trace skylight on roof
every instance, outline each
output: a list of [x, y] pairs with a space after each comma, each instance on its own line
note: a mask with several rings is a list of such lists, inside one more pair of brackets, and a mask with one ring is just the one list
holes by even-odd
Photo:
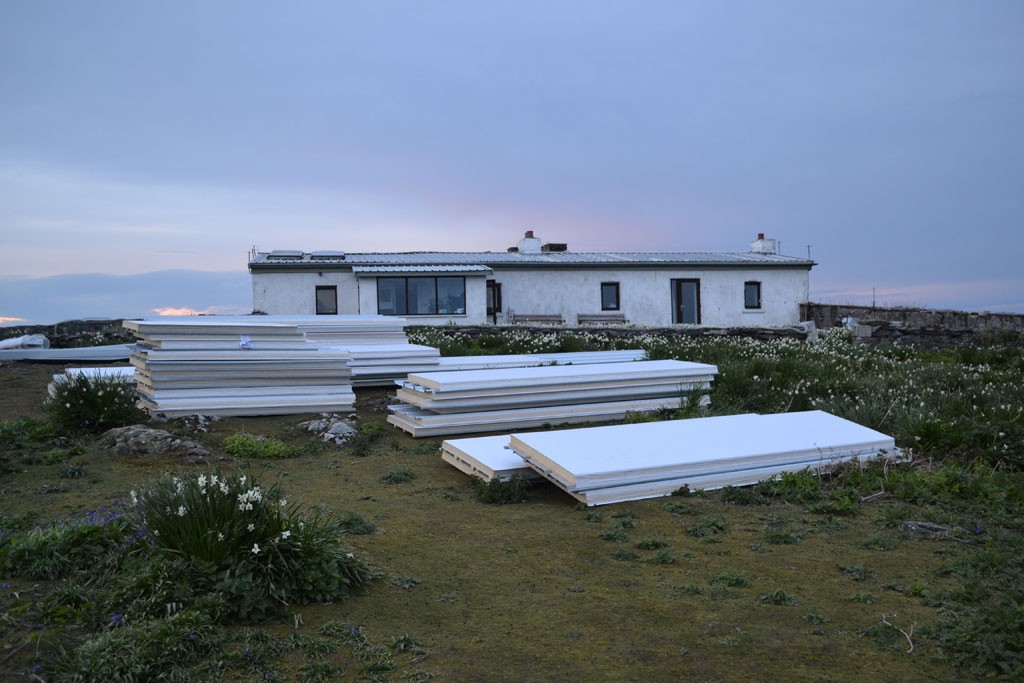
[[344, 260], [346, 256], [345, 252], [341, 251], [327, 250], [319, 250], [311, 253], [310, 258], [311, 261]]
[[268, 260], [302, 260], [304, 255], [303, 251], [289, 250], [273, 250], [267, 256]]

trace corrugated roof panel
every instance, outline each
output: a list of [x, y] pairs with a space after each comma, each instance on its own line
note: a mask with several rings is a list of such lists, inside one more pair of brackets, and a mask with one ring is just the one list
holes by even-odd
[[352, 270], [354, 274], [407, 273], [491, 273], [492, 269], [484, 265], [475, 264], [471, 265], [419, 265], [397, 266], [354, 266]]
[[[813, 266], [814, 262], [798, 257], [752, 253], [691, 252], [553, 252], [530, 254], [511, 252], [409, 252], [405, 253], [347, 253], [337, 259], [355, 267], [477, 267], [523, 265], [553, 266], [564, 265], [620, 265], [624, 266], [651, 265], [745, 265], [794, 265]], [[291, 263], [323, 263], [326, 258], [314, 256], [325, 252], [311, 254], [289, 251], [275, 251], [268, 254], [260, 253], [251, 263], [262, 264], [284, 261]]]

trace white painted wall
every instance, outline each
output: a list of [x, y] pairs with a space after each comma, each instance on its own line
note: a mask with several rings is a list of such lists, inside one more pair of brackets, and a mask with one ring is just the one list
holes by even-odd
[[[799, 323], [799, 304], [806, 302], [808, 294], [808, 271], [801, 269], [763, 270], [753, 268], [740, 270], [568, 270], [564, 271], [536, 270], [495, 271], [493, 278], [502, 285], [503, 314], [559, 314], [567, 322], [575, 323], [577, 313], [602, 313], [600, 294], [602, 282], [619, 282], [620, 310], [628, 321], [640, 324], [663, 326], [672, 325], [672, 279], [699, 279], [701, 283], [701, 324], [708, 326], [779, 326]], [[752, 280], [762, 282], [762, 309], [753, 311], [744, 309], [744, 282]]]
[[323, 270], [321, 271], [294, 271], [260, 272], [252, 274], [253, 302], [253, 310], [273, 315], [285, 314], [296, 315], [316, 315], [315, 287], [337, 285], [339, 314], [376, 313], [376, 307], [371, 311], [360, 311], [358, 285], [355, 276], [350, 272]]
[[[575, 323], [577, 313], [601, 313], [600, 286], [602, 282], [618, 282], [620, 286], [620, 311], [628, 321], [639, 324], [665, 326], [672, 324], [671, 281], [678, 278], [701, 280], [701, 323], [707, 326], [781, 326], [799, 323], [799, 305], [807, 301], [810, 275], [806, 269], [722, 269], [688, 270], [681, 269], [619, 270], [590, 269], [568, 270], [495, 270], [489, 277], [466, 275], [467, 314], [460, 316], [406, 316], [412, 324], [482, 324], [490, 322], [486, 314], [486, 279], [493, 279], [502, 285], [502, 313], [497, 322], [506, 322], [509, 311], [521, 314], [560, 314], [567, 323]], [[377, 314], [376, 278], [372, 276], [355, 277], [350, 271], [259, 271], [252, 275], [253, 309], [270, 314], [315, 315], [315, 286], [337, 285], [339, 314]], [[744, 284], [748, 279], [762, 282], [762, 310], [750, 311], [744, 310]]]

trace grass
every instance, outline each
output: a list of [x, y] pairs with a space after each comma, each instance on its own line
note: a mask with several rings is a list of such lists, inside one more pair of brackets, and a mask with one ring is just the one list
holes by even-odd
[[[221, 420], [196, 437], [220, 460], [225, 440], [236, 434], [263, 434], [297, 450], [291, 458], [246, 459], [253, 478], [282, 485], [290, 503], [337, 520], [347, 546], [385, 577], [341, 603], [289, 603], [255, 626], [235, 619], [217, 594], [192, 592], [196, 577], [179, 558], [149, 563], [140, 552], [121, 552], [133, 532], [114, 513], [130, 505], [130, 493], [166, 473], [200, 475], [168, 458], [120, 459], [86, 436], [71, 439], [52, 428], [40, 406], [52, 368], [0, 367], [0, 548], [15, 559], [0, 562], [0, 638], [7, 646], [3, 668], [25, 678], [37, 666], [46, 681], [90, 669], [94, 680], [143, 680], [156, 669], [169, 680], [679, 680], [819, 679], [825, 660], [831, 680], [952, 680], [1020, 677], [1024, 570], [1024, 452], [1020, 348], [1002, 347], [924, 354], [856, 348], [828, 335], [819, 347], [737, 340], [601, 339], [581, 331], [567, 345], [650, 349], [652, 355], [718, 363], [722, 375], [711, 396], [713, 411], [824, 408], [895, 435], [916, 457], [908, 465], [848, 467], [828, 477], [796, 473], [759, 486], [579, 510], [574, 500], [544, 482], [522, 488], [508, 506], [482, 504], [472, 481], [401, 432], [369, 427], [359, 448], [303, 449], [302, 416]], [[488, 353], [559, 347], [558, 338], [521, 335], [486, 342]], [[949, 535], [923, 535], [901, 529], [908, 519], [949, 526]], [[107, 571], [102, 596], [87, 579], [97, 566]], [[383, 415], [362, 411], [359, 424], [379, 424]], [[479, 343], [441, 329], [470, 351]], [[135, 679], [123, 675], [119, 662], [135, 662]], [[182, 424], [161, 425], [184, 436]], [[381, 481], [401, 472], [402, 484]]]

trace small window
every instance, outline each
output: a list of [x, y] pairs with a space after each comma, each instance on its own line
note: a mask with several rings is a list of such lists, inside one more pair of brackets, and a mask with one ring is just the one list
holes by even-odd
[[338, 315], [337, 296], [337, 286], [316, 286], [315, 299], [317, 315]]
[[611, 310], [619, 310], [620, 306], [619, 287], [619, 282], [606, 282], [601, 284], [601, 309], [606, 311]]
[[756, 281], [747, 281], [744, 287], [744, 301], [745, 309], [762, 309], [761, 288], [761, 283]]

